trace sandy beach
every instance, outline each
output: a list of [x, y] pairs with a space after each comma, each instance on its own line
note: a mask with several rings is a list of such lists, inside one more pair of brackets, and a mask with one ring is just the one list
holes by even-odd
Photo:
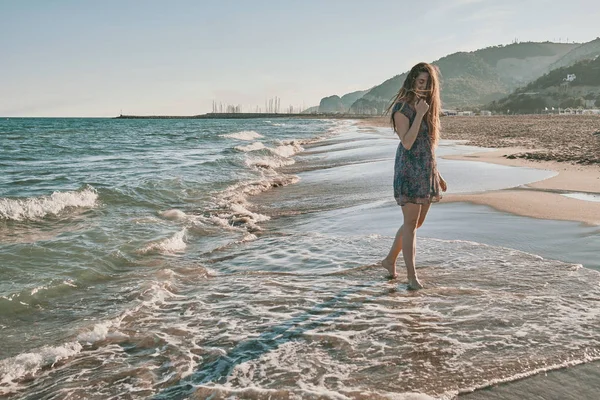
[[[476, 161], [518, 167], [524, 167], [554, 171], [556, 175], [547, 179], [509, 189], [476, 193], [445, 195], [443, 202], [467, 202], [490, 206], [497, 210], [535, 218], [575, 221], [591, 225], [600, 225], [600, 173], [600, 135], [594, 133], [600, 131], [600, 116], [533, 115], [529, 116], [446, 117], [442, 119], [442, 138], [463, 141], [468, 145], [497, 149], [465, 155], [444, 157], [448, 159]], [[358, 122], [363, 126], [385, 127], [390, 125], [388, 117], [380, 117]]]

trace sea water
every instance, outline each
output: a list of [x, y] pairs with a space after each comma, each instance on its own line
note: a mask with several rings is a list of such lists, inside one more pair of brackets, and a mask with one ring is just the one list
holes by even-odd
[[[0, 277], [0, 394], [10, 398], [254, 398], [375, 399], [450, 398], [462, 392], [600, 358], [600, 342], [596, 333], [600, 318], [600, 275], [594, 254], [600, 243], [599, 229], [565, 222], [532, 220], [465, 204], [434, 204], [418, 239], [418, 273], [426, 288], [416, 292], [407, 290], [405, 278], [389, 281], [379, 263], [401, 222], [401, 212], [391, 196], [391, 177], [397, 140], [389, 130], [359, 128], [351, 121], [305, 120], [300, 119], [254, 120], [13, 119], [0, 121]], [[439, 165], [453, 192], [474, 192], [511, 187], [552, 176], [552, 172], [438, 159]], [[452, 142], [442, 142], [437, 156], [475, 150]]]

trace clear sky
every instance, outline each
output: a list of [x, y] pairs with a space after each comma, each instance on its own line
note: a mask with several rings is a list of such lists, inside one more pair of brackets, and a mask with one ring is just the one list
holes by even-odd
[[242, 106], [244, 110], [253, 110], [275, 95], [280, 98], [281, 107], [317, 105], [322, 97], [367, 89], [407, 70], [418, 61], [433, 61], [452, 53], [519, 41], [552, 41], [587, 42], [600, 36], [600, 0], [573, 0], [566, 2], [551, 0], [450, 0], [409, 1], [405, 0], [214, 0], [117, 0], [0, 0], [0, 116], [114, 116], [120, 113], [135, 114], [190, 115], [211, 112], [213, 100]]

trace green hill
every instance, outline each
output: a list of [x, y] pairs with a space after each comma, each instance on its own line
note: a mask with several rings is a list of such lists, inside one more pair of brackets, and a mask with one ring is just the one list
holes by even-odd
[[587, 59], [591, 59], [596, 56], [600, 55], [600, 36], [594, 40], [583, 44], [575, 48], [568, 53], [550, 66], [548, 71], [554, 70], [563, 67], [567, 67], [572, 65], [580, 61]]
[[340, 98], [338, 95], [334, 95], [322, 98], [318, 107], [318, 112], [329, 113], [343, 113], [348, 112], [353, 103], [368, 92], [364, 90], [362, 91], [357, 91], [349, 93], [344, 95]]
[[[471, 52], [457, 52], [433, 62], [439, 67], [441, 74], [443, 108], [473, 107], [482, 105], [507, 95], [515, 89], [536, 79], [548, 71], [548, 67], [562, 58], [581, 44], [524, 42], [490, 47]], [[401, 86], [406, 76], [406, 72], [387, 80], [381, 84], [374, 87], [352, 105], [350, 112], [361, 113], [382, 113]]]
[[321, 99], [319, 106], [319, 112], [328, 113], [341, 113], [345, 112], [346, 108], [343, 104], [340, 97], [336, 95], [325, 97], [325, 98]]
[[361, 91], [357, 91], [346, 94], [341, 97], [341, 100], [346, 109], [346, 110], [350, 108], [354, 102], [363, 96], [369, 91], [367, 90], [363, 90]]
[[[525, 113], [535, 113], [543, 111], [547, 108], [585, 108], [600, 107], [600, 52], [594, 58], [577, 62], [571, 65], [555, 69], [523, 87], [516, 90], [511, 94], [490, 104], [486, 107], [496, 112]], [[573, 80], [567, 80], [568, 75], [572, 76]]]

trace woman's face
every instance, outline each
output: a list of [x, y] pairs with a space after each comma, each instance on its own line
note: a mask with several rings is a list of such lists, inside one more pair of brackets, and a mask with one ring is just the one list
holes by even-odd
[[429, 79], [429, 74], [426, 72], [421, 72], [417, 77], [415, 81], [414, 89], [417, 93], [421, 94], [422, 93], [424, 94], [427, 88], [428, 83]]

